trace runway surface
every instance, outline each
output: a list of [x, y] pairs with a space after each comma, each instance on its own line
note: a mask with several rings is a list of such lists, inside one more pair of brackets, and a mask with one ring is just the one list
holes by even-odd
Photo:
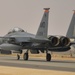
[[53, 70], [64, 71], [75, 72], [75, 59], [74, 61], [72, 60], [55, 60], [57, 59], [53, 60], [52, 58], [52, 61], [48, 62], [43, 58], [42, 59], [40, 58], [29, 58], [29, 60], [27, 61], [22, 60], [24, 59], [16, 60], [16, 57], [14, 56], [0, 56], [0, 66], [5, 66], [18, 67], [26, 68], [39, 69], [49, 70]]

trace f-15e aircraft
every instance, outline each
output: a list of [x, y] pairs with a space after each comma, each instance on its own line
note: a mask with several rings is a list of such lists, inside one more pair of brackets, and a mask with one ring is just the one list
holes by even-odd
[[[24, 30], [20, 28], [15, 28], [13, 29], [7, 34], [3, 37], [1, 37], [0, 42], [0, 50], [2, 54], [11, 54], [11, 50], [15, 50], [15, 52], [22, 54], [24, 49], [26, 50], [26, 51], [23, 56], [24, 61], [25, 60], [28, 60], [29, 56], [28, 51], [29, 49], [31, 53], [38, 54], [40, 52], [44, 53], [45, 51], [46, 53], [46, 60], [49, 61], [51, 60], [51, 53], [50, 55], [49, 51], [61, 52], [70, 50], [70, 47], [71, 43], [69, 38], [64, 36], [50, 36], [52, 35], [48, 36], [47, 32], [48, 34], [48, 23], [49, 9], [51, 8], [44, 8], [44, 14], [41, 21], [38, 29], [36, 35], [26, 32]], [[18, 61], [20, 59], [20, 55], [18, 53], [17, 57]]]

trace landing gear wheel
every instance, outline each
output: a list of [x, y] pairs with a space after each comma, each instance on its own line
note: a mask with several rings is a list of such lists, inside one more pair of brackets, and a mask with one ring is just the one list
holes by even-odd
[[29, 58], [28, 53], [24, 53], [23, 58], [24, 60], [28, 60], [28, 56]]
[[51, 61], [51, 54], [47, 53], [46, 55], [46, 59], [47, 61]]
[[20, 55], [17, 54], [17, 60], [21, 59], [20, 58]]

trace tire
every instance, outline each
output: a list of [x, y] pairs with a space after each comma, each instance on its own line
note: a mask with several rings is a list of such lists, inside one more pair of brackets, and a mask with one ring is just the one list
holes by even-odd
[[46, 61], [51, 61], [51, 54], [47, 53], [46, 57]]
[[20, 55], [17, 55], [17, 60], [21, 59], [20, 58]]
[[28, 53], [24, 53], [23, 58], [24, 60], [28, 60], [28, 56], [29, 58]]

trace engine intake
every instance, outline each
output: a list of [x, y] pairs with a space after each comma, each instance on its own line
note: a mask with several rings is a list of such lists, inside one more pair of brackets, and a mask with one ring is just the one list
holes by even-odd
[[59, 39], [58, 38], [54, 36], [50, 36], [48, 39], [50, 40], [50, 44], [53, 46], [57, 46], [59, 43]]
[[16, 42], [15, 38], [9, 38], [8, 41], [10, 43], [15, 43]]

